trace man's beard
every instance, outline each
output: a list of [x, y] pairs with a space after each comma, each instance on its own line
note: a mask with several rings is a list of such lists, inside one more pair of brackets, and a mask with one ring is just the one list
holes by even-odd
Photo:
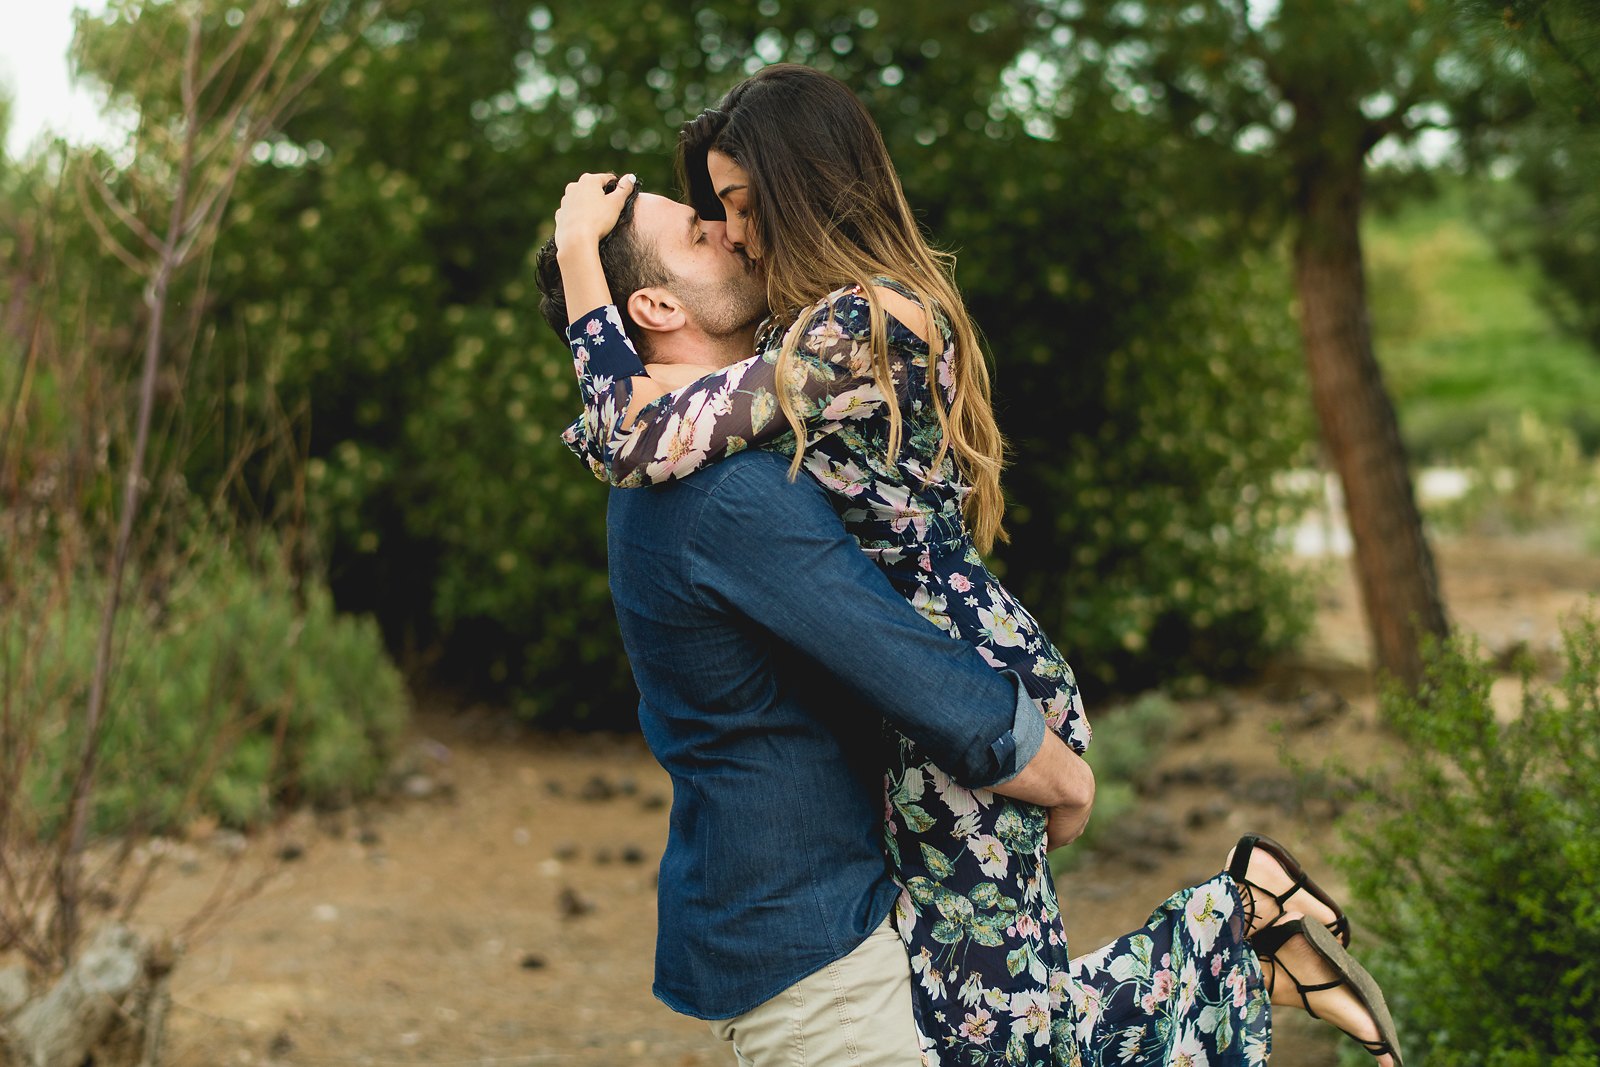
[[674, 289], [693, 319], [710, 338], [728, 338], [745, 331], [765, 318], [768, 313], [767, 291], [752, 262], [739, 274], [717, 283], [698, 282], [683, 278], [677, 279]]

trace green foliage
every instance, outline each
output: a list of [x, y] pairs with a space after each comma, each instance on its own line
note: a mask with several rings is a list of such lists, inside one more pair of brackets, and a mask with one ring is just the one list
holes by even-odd
[[1498, 714], [1490, 695], [1495, 673], [1471, 644], [1458, 643], [1433, 654], [1426, 684], [1414, 699], [1390, 691], [1381, 707], [1397, 735], [1399, 764], [1371, 783], [1366, 810], [1346, 823], [1351, 848], [1344, 860], [1362, 923], [1382, 944], [1367, 957], [1382, 982], [1405, 1044], [1408, 1063], [1495, 1067], [1593, 1065], [1600, 1054], [1600, 915], [1593, 890], [1600, 877], [1600, 624], [1592, 617], [1574, 620], [1566, 632], [1566, 670], [1553, 687], [1524, 674], [1520, 708]]
[[[585, 169], [631, 170], [666, 191], [675, 129], [747, 72], [780, 58], [811, 63], [845, 78], [877, 116], [911, 199], [939, 243], [961, 251], [958, 276], [994, 349], [1002, 427], [1015, 443], [1007, 579], [1094, 685], [1136, 689], [1174, 674], [1236, 672], [1294, 635], [1300, 608], [1278, 561], [1272, 527], [1295, 514], [1272, 475], [1301, 457], [1308, 423], [1284, 288], [1263, 282], [1265, 260], [1218, 237], [1186, 194], [1198, 161], [1112, 94], [1090, 91], [1041, 126], [1016, 60], [1042, 31], [1038, 19], [1014, 5], [925, 4], [888, 16], [855, 3], [590, 3], [582, 12], [521, 0], [489, 8], [396, 0], [304, 97], [295, 113], [245, 169], [209, 271], [205, 340], [187, 371], [194, 418], [181, 468], [190, 485], [216, 485], [236, 458], [226, 425], [277, 425], [285, 413], [303, 439], [306, 497], [340, 607], [377, 615], [391, 644], [434, 664], [445, 678], [512, 695], [542, 723], [614, 726], [632, 723], [634, 702], [604, 580], [604, 491], [556, 440], [577, 409], [568, 354], [536, 314], [528, 265], [567, 180]], [[145, 34], [170, 35], [173, 6], [125, 4], [118, 20], [80, 23], [80, 64], [158, 116], [172, 111], [173, 70], [124, 60]], [[235, 502], [249, 514], [278, 515], [299, 489], [296, 464], [253, 463]], [[61, 223], [81, 262], [95, 262], [94, 239], [69, 212]], [[126, 359], [111, 323], [91, 338], [108, 364]], [[349, 32], [360, 11], [335, 7], [327, 37]], [[206, 8], [220, 48], [229, 33], [221, 2]]]
[[[275, 550], [251, 554], [213, 542], [202, 553], [139, 584], [124, 602], [92, 816], [97, 831], [169, 832], [207, 813], [230, 825], [245, 826], [267, 818], [281, 802], [340, 805], [375, 791], [408, 711], [407, 694], [371, 620], [338, 615], [326, 589], [313, 581], [296, 587]], [[40, 748], [26, 766], [24, 786], [36, 832], [49, 835], [63, 817], [82, 742], [82, 711], [91, 680], [105, 585], [98, 578], [79, 574], [56, 594], [30, 597], [38, 613], [28, 626], [8, 625], [0, 633], [8, 701]], [[37, 594], [61, 579], [41, 563], [16, 570], [7, 573]]]
[[1537, 107], [1530, 119], [1504, 137], [1492, 139], [1483, 150], [1503, 157], [1528, 195], [1525, 202], [1507, 205], [1496, 220], [1497, 235], [1505, 248], [1539, 265], [1547, 281], [1540, 295], [1562, 325], [1593, 348], [1600, 349], [1600, 191], [1593, 177], [1600, 172], [1600, 34], [1600, 4], [1593, 0], [1455, 0], [1464, 19], [1484, 27], [1517, 62], [1512, 64], [1507, 78], [1531, 91]]
[[1585, 344], [1565, 335], [1540, 300], [1544, 284], [1532, 264], [1506, 262], [1482, 228], [1482, 220], [1501, 218], [1527, 201], [1523, 190], [1511, 182], [1458, 180], [1443, 183], [1440, 198], [1367, 219], [1364, 236], [1368, 256], [1374, 337], [1410, 452], [1424, 462], [1461, 461], [1464, 451], [1493, 425], [1514, 421], [1526, 410], [1548, 424], [1570, 427], [1590, 453], [1600, 449], [1600, 364]]
[[[1237, 678], [1298, 637], [1310, 612], [1304, 588], [1288, 570], [1278, 542], [1281, 530], [1295, 525], [1307, 502], [1272, 477], [1306, 457], [1310, 421], [1302, 371], [1281, 291], [1248, 252], [1239, 265], [1202, 267], [1216, 252], [1214, 244], [1181, 238], [1177, 220], [1162, 240], [1143, 233], [1143, 249], [1123, 258], [1103, 246], [1076, 252], [1099, 258], [1094, 269], [1073, 256], [1068, 236], [1056, 247], [1039, 238], [1039, 278], [1024, 288], [1060, 318], [1029, 321], [998, 308], [982, 318], [997, 349], [999, 407], [1015, 453], [1009, 477], [1012, 543], [1000, 551], [1007, 582], [1070, 658], [1091, 691], [1138, 691], [1177, 677]], [[1041, 291], [1049, 278], [1063, 275], [1079, 283], [1069, 296]], [[1106, 195], [1138, 205], [1137, 187], [1112, 193], [1107, 175]], [[972, 286], [975, 305], [990, 295], [980, 281]], [[1117, 297], [1119, 283], [1137, 296], [1132, 306]], [[1032, 250], [1012, 247], [1011, 255], [1025, 259]]]
[[1137, 4], [1062, 5], [1049, 17], [1048, 36], [1038, 42], [1040, 100], [1060, 110], [1074, 107], [1084, 86], [1108, 84], [1122, 107], [1149, 115], [1202, 154], [1184, 179], [1192, 192], [1205, 192], [1223, 217], [1274, 233], [1288, 223], [1315, 240], [1321, 219], [1311, 218], [1304, 194], [1317, 183], [1380, 155], [1390, 164], [1382, 170], [1368, 168], [1381, 196], [1426, 186], [1415, 174], [1422, 160], [1415, 148], [1424, 132], [1442, 126], [1466, 131], [1494, 125], [1526, 98], [1526, 88], [1502, 76], [1506, 62], [1496, 35], [1444, 8], [1408, 0], [1256, 5], [1225, 0], [1150, 0]]

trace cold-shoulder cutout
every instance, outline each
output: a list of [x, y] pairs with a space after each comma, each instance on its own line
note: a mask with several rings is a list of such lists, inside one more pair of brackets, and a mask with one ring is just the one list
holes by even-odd
[[925, 344], [929, 341], [928, 317], [924, 308], [914, 299], [902, 293], [899, 289], [880, 284], [874, 284], [873, 289], [885, 313], [903, 326], [919, 340]]

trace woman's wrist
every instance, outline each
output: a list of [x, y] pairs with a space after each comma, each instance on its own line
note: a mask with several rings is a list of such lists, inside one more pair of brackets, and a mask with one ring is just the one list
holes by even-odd
[[556, 254], [557, 263], [564, 268], [575, 265], [585, 265], [599, 262], [599, 237], [563, 235], [564, 239], [557, 243]]
[[613, 302], [605, 276], [597, 245], [576, 245], [564, 253], [558, 247], [557, 260], [563, 281], [570, 324], [574, 324], [595, 311]]

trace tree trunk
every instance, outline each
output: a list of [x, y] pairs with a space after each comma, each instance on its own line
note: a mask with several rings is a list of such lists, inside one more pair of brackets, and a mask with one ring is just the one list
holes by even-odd
[[1343, 163], [1307, 166], [1301, 181], [1300, 217], [1294, 253], [1300, 324], [1323, 445], [1341, 481], [1355, 552], [1355, 565], [1377, 667], [1414, 688], [1422, 676], [1421, 639], [1423, 634], [1446, 636], [1448, 627], [1431, 552], [1424, 535], [1395, 414], [1373, 352], [1359, 232], [1363, 174], [1362, 152]]

